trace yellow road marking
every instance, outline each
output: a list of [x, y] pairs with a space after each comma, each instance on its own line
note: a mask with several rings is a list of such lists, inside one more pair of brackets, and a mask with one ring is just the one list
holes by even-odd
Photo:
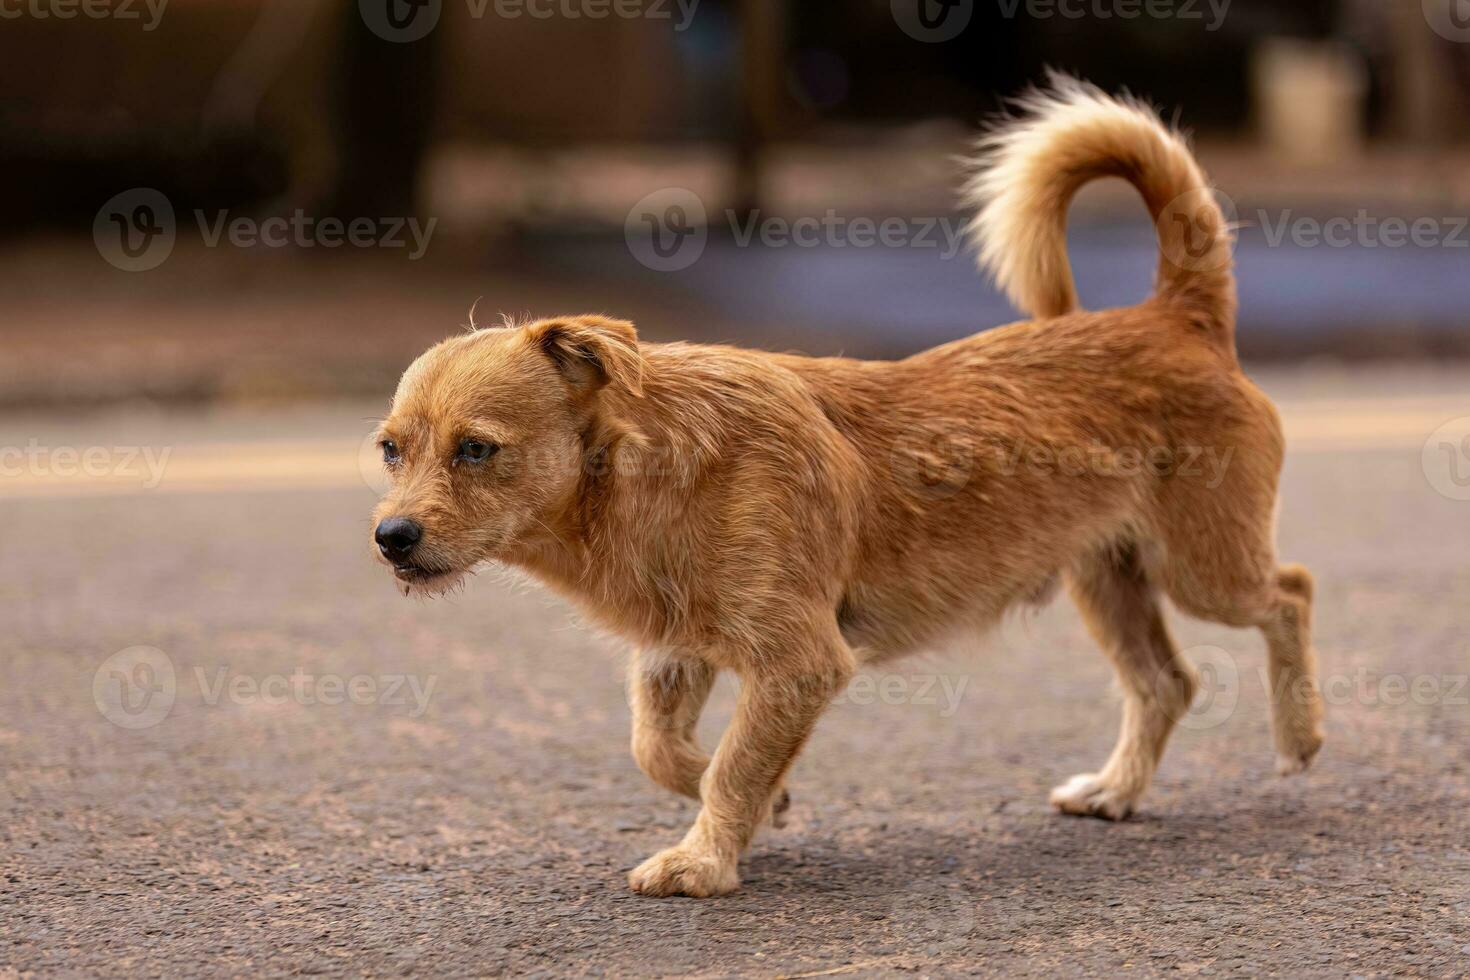
[[[75, 449], [64, 459], [58, 450], [43, 448], [37, 458], [18, 461], [15, 452], [0, 457], [0, 499], [238, 492], [299, 489], [381, 489], [380, 469], [364, 436], [335, 440], [265, 440], [152, 447], [152, 461], [139, 452], [130, 459], [112, 450], [109, 467], [83, 466], [75, 458], [87, 450]], [[1296, 454], [1353, 451], [1400, 451], [1418, 453], [1432, 432], [1451, 419], [1468, 419], [1462, 427], [1470, 434], [1470, 397], [1413, 396], [1396, 398], [1284, 402], [1280, 405], [1289, 451]]]
[[0, 498], [18, 498], [220, 492], [309, 488], [369, 488], [377, 466], [369, 461], [359, 464], [360, 440], [266, 441], [156, 446], [151, 460], [138, 453], [111, 451], [110, 464], [100, 470], [52, 453], [42, 453], [35, 464], [5, 460], [0, 475]]

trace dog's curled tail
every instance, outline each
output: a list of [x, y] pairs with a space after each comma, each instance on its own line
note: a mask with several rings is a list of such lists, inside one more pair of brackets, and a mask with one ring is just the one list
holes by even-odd
[[1162, 300], [1191, 307], [1223, 342], [1233, 347], [1235, 287], [1232, 271], [1232, 233], [1205, 177], [1180, 134], [1164, 125], [1150, 106], [1128, 98], [1113, 98], [1086, 82], [1053, 73], [1046, 87], [1016, 100], [1023, 116], [1006, 120], [981, 138], [963, 194], [965, 204], [978, 209], [967, 230], [978, 251], [979, 263], [1024, 313], [1037, 318], [1060, 316], [1079, 308], [1066, 250], [1066, 216], [1071, 198], [1083, 184], [1106, 175], [1125, 178], [1139, 190], [1156, 226], [1161, 254], [1155, 291]]

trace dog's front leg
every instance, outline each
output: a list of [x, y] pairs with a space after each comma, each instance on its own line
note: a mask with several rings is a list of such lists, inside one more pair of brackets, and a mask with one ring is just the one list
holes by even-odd
[[628, 676], [629, 700], [633, 716], [632, 749], [636, 762], [645, 774], [656, 783], [676, 793], [699, 800], [701, 779], [710, 759], [697, 743], [695, 728], [715, 678], [715, 668], [700, 660], [663, 655], [655, 651], [641, 650], [635, 657]]
[[629, 874], [629, 884], [637, 892], [660, 896], [680, 894], [701, 897], [728, 893], [739, 886], [738, 860], [770, 806], [773, 794], [827, 704], [840, 692], [854, 671], [854, 658], [833, 625], [807, 642], [806, 649], [752, 659], [761, 664], [786, 664], [785, 668], [753, 665], [741, 672], [741, 689], [734, 716], [700, 784], [701, 812], [681, 843], [646, 860]]

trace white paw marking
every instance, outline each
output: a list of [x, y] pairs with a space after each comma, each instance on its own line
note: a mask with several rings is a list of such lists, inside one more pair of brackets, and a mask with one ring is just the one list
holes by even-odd
[[1136, 794], [1128, 794], [1106, 782], [1097, 774], [1088, 773], [1075, 776], [1051, 792], [1049, 802], [1063, 812], [1076, 815], [1094, 816], [1111, 820], [1122, 820], [1130, 814], [1136, 801]]

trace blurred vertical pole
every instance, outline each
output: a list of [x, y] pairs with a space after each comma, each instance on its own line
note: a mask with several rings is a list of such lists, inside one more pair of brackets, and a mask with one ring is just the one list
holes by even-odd
[[[1455, 117], [1452, 97], [1455, 91], [1455, 81], [1441, 49], [1438, 37], [1428, 26], [1421, 0], [1393, 0], [1391, 26], [1395, 74], [1393, 82], [1392, 129], [1397, 137], [1418, 143], [1443, 143], [1451, 131], [1451, 124]], [[1457, 4], [1461, 0], [1446, 0]]]
[[740, 26], [740, 64], [738, 128], [735, 138], [733, 198], [736, 211], [743, 218], [759, 207], [762, 199], [762, 157], [769, 143], [779, 133], [784, 54], [783, 0], [739, 0]]
[[[343, 2], [342, 59], [336, 94], [339, 160], [333, 210], [338, 218], [415, 216], [421, 167], [431, 132], [435, 91], [436, 29], [420, 39], [406, 42], [387, 40], [372, 31], [361, 14], [358, 0]], [[391, 4], [402, 0], [373, 0]]]

